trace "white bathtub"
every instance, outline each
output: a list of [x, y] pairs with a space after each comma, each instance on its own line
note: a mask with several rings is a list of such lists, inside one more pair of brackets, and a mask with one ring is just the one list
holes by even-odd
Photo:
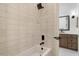
[[41, 50], [41, 46], [39, 45], [38, 45], [34, 47], [21, 53], [21, 54], [18, 55], [21, 56], [41, 56], [39, 55], [44, 56], [52, 56], [51, 49], [52, 48], [46, 48], [45, 46], [43, 50]]

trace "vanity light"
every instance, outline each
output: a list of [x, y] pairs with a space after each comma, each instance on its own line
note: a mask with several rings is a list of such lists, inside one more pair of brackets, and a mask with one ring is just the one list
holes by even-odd
[[77, 22], [73, 22], [77, 25], [75, 25], [78, 29], [78, 9], [75, 9], [71, 11], [71, 18], [75, 21]]
[[71, 18], [74, 19], [78, 16], [78, 13], [77, 9], [75, 9], [71, 11]]
[[75, 17], [73, 14], [72, 18], [74, 19]]

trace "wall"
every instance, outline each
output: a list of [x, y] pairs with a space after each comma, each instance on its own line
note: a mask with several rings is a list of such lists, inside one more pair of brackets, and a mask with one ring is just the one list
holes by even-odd
[[0, 55], [17, 55], [21, 53], [30, 48], [34, 47], [34, 46], [39, 44], [41, 41], [41, 35], [44, 34], [45, 36], [45, 46], [51, 48], [52, 48], [52, 55], [58, 55], [59, 49], [58, 42], [59, 41], [53, 38], [54, 37], [58, 36], [58, 12], [57, 13], [58, 9], [58, 5], [56, 4], [44, 4], [44, 9], [38, 10], [36, 4], [14, 4], [10, 3], [12, 4], [0, 4], [0, 27], [1, 25], [0, 30]]
[[59, 41], [53, 38], [54, 37], [58, 37], [59, 32], [58, 31], [58, 23], [59, 25], [58, 20], [58, 8], [59, 10], [58, 6], [59, 8], [58, 4], [52, 3], [54, 4], [49, 3], [51, 4], [47, 3], [49, 4], [43, 4], [44, 8], [44, 9], [39, 10], [40, 16], [39, 14], [40, 18], [40, 21], [41, 19], [40, 24], [41, 30], [41, 34], [44, 34], [45, 36], [45, 46], [51, 48], [52, 48], [52, 53], [51, 51], [52, 55], [58, 55], [59, 53]]
[[[78, 15], [79, 15], [79, 4], [78, 3], [73, 4], [73, 3], [67, 4], [67, 3], [66, 4], [60, 4], [60, 12], [59, 12], [59, 16], [61, 16], [62, 15], [63, 16], [63, 15], [71, 15], [72, 14], [73, 10], [76, 10], [77, 13], [78, 19], [79, 20], [79, 16]], [[65, 33], [69, 33], [69, 34], [78, 34], [78, 53], [79, 53], [79, 21], [78, 21], [78, 28], [77, 29], [75, 25], [77, 24], [73, 22], [77, 22], [75, 21], [76, 19], [70, 19], [71, 23], [70, 24], [71, 25], [70, 31], [64, 31]], [[79, 54], [78, 54], [79, 55]]]
[[7, 13], [6, 15], [7, 10], [5, 9], [7, 9], [7, 5], [5, 4], [0, 4], [0, 55], [6, 55], [7, 51], [7, 44], [6, 46], [7, 42], [6, 44], [7, 39], [6, 41], [7, 35], [7, 22], [6, 17], [7, 19]]
[[[79, 55], [79, 20], [78, 22], [78, 57]], [[78, 14], [78, 21], [79, 19], [79, 3], [77, 4]]]
[[[77, 4], [75, 3], [60, 3], [59, 6], [60, 4], [59, 11], [59, 16], [64, 16], [69, 15], [70, 17], [70, 31], [64, 31], [64, 33], [71, 34], [78, 34], [78, 28], [76, 26], [76, 18], [74, 19], [71, 18], [72, 14], [76, 11], [77, 13]], [[62, 25], [63, 25], [63, 24], [62, 23]]]
[[39, 44], [40, 37], [39, 34], [39, 30], [38, 17], [38, 13], [37, 13], [38, 11], [36, 5], [37, 4], [0, 4], [0, 27], [1, 25], [0, 30], [0, 55], [16, 55], [26, 50], [27, 49], [28, 49], [38, 44]]

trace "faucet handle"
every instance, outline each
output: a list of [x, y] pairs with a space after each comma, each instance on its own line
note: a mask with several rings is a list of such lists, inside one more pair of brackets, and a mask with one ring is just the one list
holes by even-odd
[[44, 42], [41, 42], [40, 45], [44, 44]]

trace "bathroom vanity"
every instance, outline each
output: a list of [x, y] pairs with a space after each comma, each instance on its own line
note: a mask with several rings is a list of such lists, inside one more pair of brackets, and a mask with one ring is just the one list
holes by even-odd
[[78, 49], [78, 35], [76, 34], [60, 34], [59, 37], [60, 35], [59, 46], [61, 47], [70, 49], [75, 50], [77, 51]]

